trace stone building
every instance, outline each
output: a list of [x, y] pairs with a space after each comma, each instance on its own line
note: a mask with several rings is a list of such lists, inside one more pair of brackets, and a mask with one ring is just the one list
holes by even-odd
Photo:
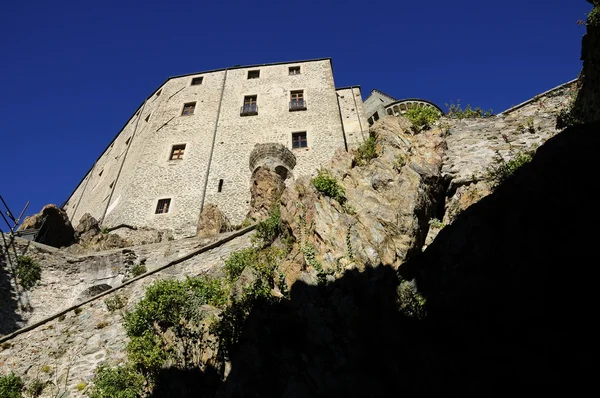
[[[209, 203], [216, 204], [233, 224], [242, 222], [248, 210], [251, 177], [256, 165], [266, 163], [255, 157], [251, 163], [249, 157], [257, 144], [271, 144], [288, 152], [277, 163], [284, 168], [282, 175], [286, 178], [312, 173], [331, 158], [335, 150], [362, 142], [368, 130], [359, 86], [335, 88], [331, 58], [313, 60], [234, 67], [179, 76], [169, 78], [143, 102], [93, 165], [63, 206], [72, 222], [77, 223], [85, 213], [89, 213], [108, 227], [124, 224], [170, 230], [178, 237], [193, 235], [202, 208]], [[266, 157], [283, 150], [263, 151]]]
[[381, 117], [385, 115], [391, 115], [398, 116], [405, 112], [409, 109], [415, 107], [432, 107], [439, 111], [442, 114], [444, 114], [443, 110], [433, 103], [423, 99], [412, 98], [399, 100], [374, 88], [368, 97], [364, 102], [365, 114], [369, 126], [371, 125]]

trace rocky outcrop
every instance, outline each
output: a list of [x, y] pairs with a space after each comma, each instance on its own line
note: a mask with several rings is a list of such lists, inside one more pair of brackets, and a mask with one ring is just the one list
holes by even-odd
[[214, 236], [227, 231], [230, 230], [231, 226], [229, 221], [216, 205], [212, 204], [207, 204], [202, 211], [198, 220], [196, 237], [205, 237]]
[[298, 278], [310, 281], [311, 277], [302, 274], [307, 256], [313, 282], [319, 270], [313, 269], [320, 267], [312, 259], [312, 254], [306, 253], [315, 250], [315, 260], [323, 267], [323, 272], [331, 274], [354, 268], [362, 269], [368, 264], [388, 265], [397, 268], [412, 254], [420, 250], [425, 238], [428, 219], [432, 217], [442, 193], [441, 184], [441, 170], [444, 142], [440, 135], [429, 132], [414, 136], [409, 133], [409, 126], [407, 120], [386, 116], [374, 125], [372, 131], [376, 138], [376, 150], [379, 155], [364, 166], [353, 166], [354, 154], [341, 150], [337, 152], [329, 166], [329, 171], [345, 191], [345, 200], [343, 204], [318, 192], [309, 179], [301, 177], [285, 191], [281, 199], [281, 218], [289, 232], [296, 240], [295, 251], [283, 265], [289, 284]]
[[82, 217], [75, 231], [76, 231], [78, 238], [77, 243], [67, 248], [66, 251], [73, 254], [81, 254], [126, 247], [131, 245], [130, 243], [119, 236], [115, 234], [111, 234], [101, 229], [96, 219], [86, 212]]
[[54, 247], [62, 247], [71, 245], [75, 240], [75, 232], [71, 224], [65, 211], [52, 204], [48, 204], [41, 209], [40, 213], [27, 217], [20, 226], [18, 230], [36, 229], [40, 229], [36, 237], [36, 241]]
[[586, 24], [587, 31], [582, 40], [581, 60], [583, 61], [583, 67], [580, 76], [580, 88], [571, 111], [571, 118], [578, 123], [588, 123], [600, 120], [600, 3], [596, 0], [586, 0], [594, 5], [594, 9], [589, 14]]
[[246, 217], [253, 220], [261, 220], [267, 218], [273, 206], [277, 204], [282, 194], [285, 187], [284, 180], [280, 174], [268, 167], [259, 166], [252, 175], [251, 188], [250, 186], [251, 197], [250, 210]]

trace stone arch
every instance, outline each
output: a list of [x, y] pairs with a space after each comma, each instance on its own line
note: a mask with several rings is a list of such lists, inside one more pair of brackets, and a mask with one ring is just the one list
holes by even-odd
[[443, 110], [433, 103], [429, 101], [421, 99], [404, 99], [392, 103], [386, 106], [386, 110], [388, 114], [393, 114], [396, 116], [398, 116], [413, 108], [421, 108], [428, 107], [433, 108], [440, 112], [443, 116], [444, 113]]
[[296, 164], [296, 157], [290, 150], [283, 145], [278, 143], [267, 143], [263, 144], [256, 144], [250, 155], [249, 162], [250, 171], [254, 174], [259, 167], [266, 167], [271, 169], [281, 176], [282, 180], [287, 179], [290, 175]]

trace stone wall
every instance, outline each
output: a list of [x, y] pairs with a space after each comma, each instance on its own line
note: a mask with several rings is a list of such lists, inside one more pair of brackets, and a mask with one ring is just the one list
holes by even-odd
[[385, 107], [391, 103], [396, 101], [396, 99], [392, 98], [377, 90], [372, 90], [368, 98], [364, 101], [365, 117], [370, 118], [377, 111], [380, 118], [386, 115]]
[[[2, 319], [15, 318], [15, 322], [9, 323], [17, 328], [28, 326], [53, 315], [89, 297], [89, 292], [120, 286], [124, 281], [133, 277], [132, 268], [136, 265], [144, 265], [149, 272], [159, 268], [219, 239], [225, 238], [233, 233], [228, 233], [210, 238], [190, 238], [119, 249], [108, 250], [86, 255], [75, 255], [66, 250], [60, 250], [47, 246], [29, 242], [22, 239], [17, 239], [18, 255], [27, 255], [36, 261], [43, 268], [40, 284], [20, 296], [21, 307], [13, 311], [9, 307], [1, 306]], [[5, 335], [16, 330], [0, 323], [0, 335]], [[2, 292], [4, 296], [14, 296], [17, 290], [12, 282], [10, 291]]]
[[360, 87], [348, 87], [350, 88], [336, 89], [344, 130], [348, 147], [359, 145], [368, 137], [368, 124], [365, 116], [365, 112], [362, 101]]
[[[55, 397], [68, 390], [69, 397], [83, 397], [85, 391], [77, 388], [83, 386], [92, 380], [97, 365], [104, 362], [114, 366], [125, 359], [127, 340], [122, 324], [122, 312], [133, 308], [142, 297], [147, 286], [159, 279], [177, 279], [204, 274], [210, 270], [218, 273], [226, 258], [233, 252], [250, 246], [250, 237], [247, 233], [219, 247], [203, 253], [132, 283], [115, 292], [84, 305], [30, 331], [18, 335], [10, 340], [0, 344], [0, 375], [12, 371], [24, 378], [26, 383], [38, 378], [43, 382], [48, 382], [41, 397]], [[105, 305], [104, 299], [117, 296], [123, 297], [127, 303], [124, 308], [115, 312], [110, 312]], [[106, 263], [115, 253], [100, 255]], [[64, 285], [64, 290], [69, 291], [68, 287]], [[77, 264], [68, 267], [76, 268]], [[155, 254], [160, 256], [160, 251]]]
[[[233, 68], [171, 78], [146, 100], [99, 159], [66, 203], [65, 208], [75, 225], [83, 214], [89, 213], [107, 227], [123, 224], [173, 230], [175, 237], [193, 236], [203, 203], [216, 203], [234, 224], [242, 221], [248, 209], [250, 174], [247, 167], [249, 154], [257, 143], [275, 142], [292, 149], [292, 132], [306, 131], [308, 147], [294, 150], [298, 161], [297, 174], [311, 174], [320, 165], [328, 162], [336, 148], [344, 146], [345, 139], [357, 143], [361, 130], [365, 128], [359, 87], [344, 90], [344, 102], [338, 104], [330, 59], [318, 60]], [[292, 90], [303, 90], [308, 109], [291, 112], [289, 107]], [[240, 116], [240, 110], [247, 95], [257, 95], [258, 115]], [[183, 159], [169, 160], [173, 146], [185, 144]], [[155, 214], [159, 199], [171, 199], [167, 214]], [[194, 114], [182, 116], [183, 106], [188, 103], [195, 103]], [[339, 108], [344, 112], [344, 123], [350, 135], [344, 138]], [[259, 71], [259, 78], [248, 79], [248, 71]], [[300, 67], [300, 74], [290, 74], [289, 67]], [[192, 79], [200, 77], [203, 82], [192, 85]]]
[[506, 160], [510, 160], [518, 151], [535, 149], [558, 132], [556, 128], [556, 114], [569, 105], [572, 92], [575, 88], [575, 82], [569, 82], [508, 110], [494, 117], [457, 120], [451, 119], [446, 121], [450, 126], [447, 133], [446, 140], [448, 147], [444, 161], [443, 172], [445, 176], [450, 182], [451, 191], [462, 185], [481, 180], [497, 152]]

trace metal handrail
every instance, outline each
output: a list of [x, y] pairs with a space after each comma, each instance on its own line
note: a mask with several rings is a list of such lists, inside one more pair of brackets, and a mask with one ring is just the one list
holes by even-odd
[[241, 107], [240, 114], [242, 116], [257, 115], [258, 113], [258, 108], [257, 104], [253, 103], [251, 104], [245, 104]]
[[291, 100], [289, 104], [289, 110], [292, 111], [306, 110], [307, 108], [307, 104], [305, 100], [303, 99], [297, 99], [295, 100]]

